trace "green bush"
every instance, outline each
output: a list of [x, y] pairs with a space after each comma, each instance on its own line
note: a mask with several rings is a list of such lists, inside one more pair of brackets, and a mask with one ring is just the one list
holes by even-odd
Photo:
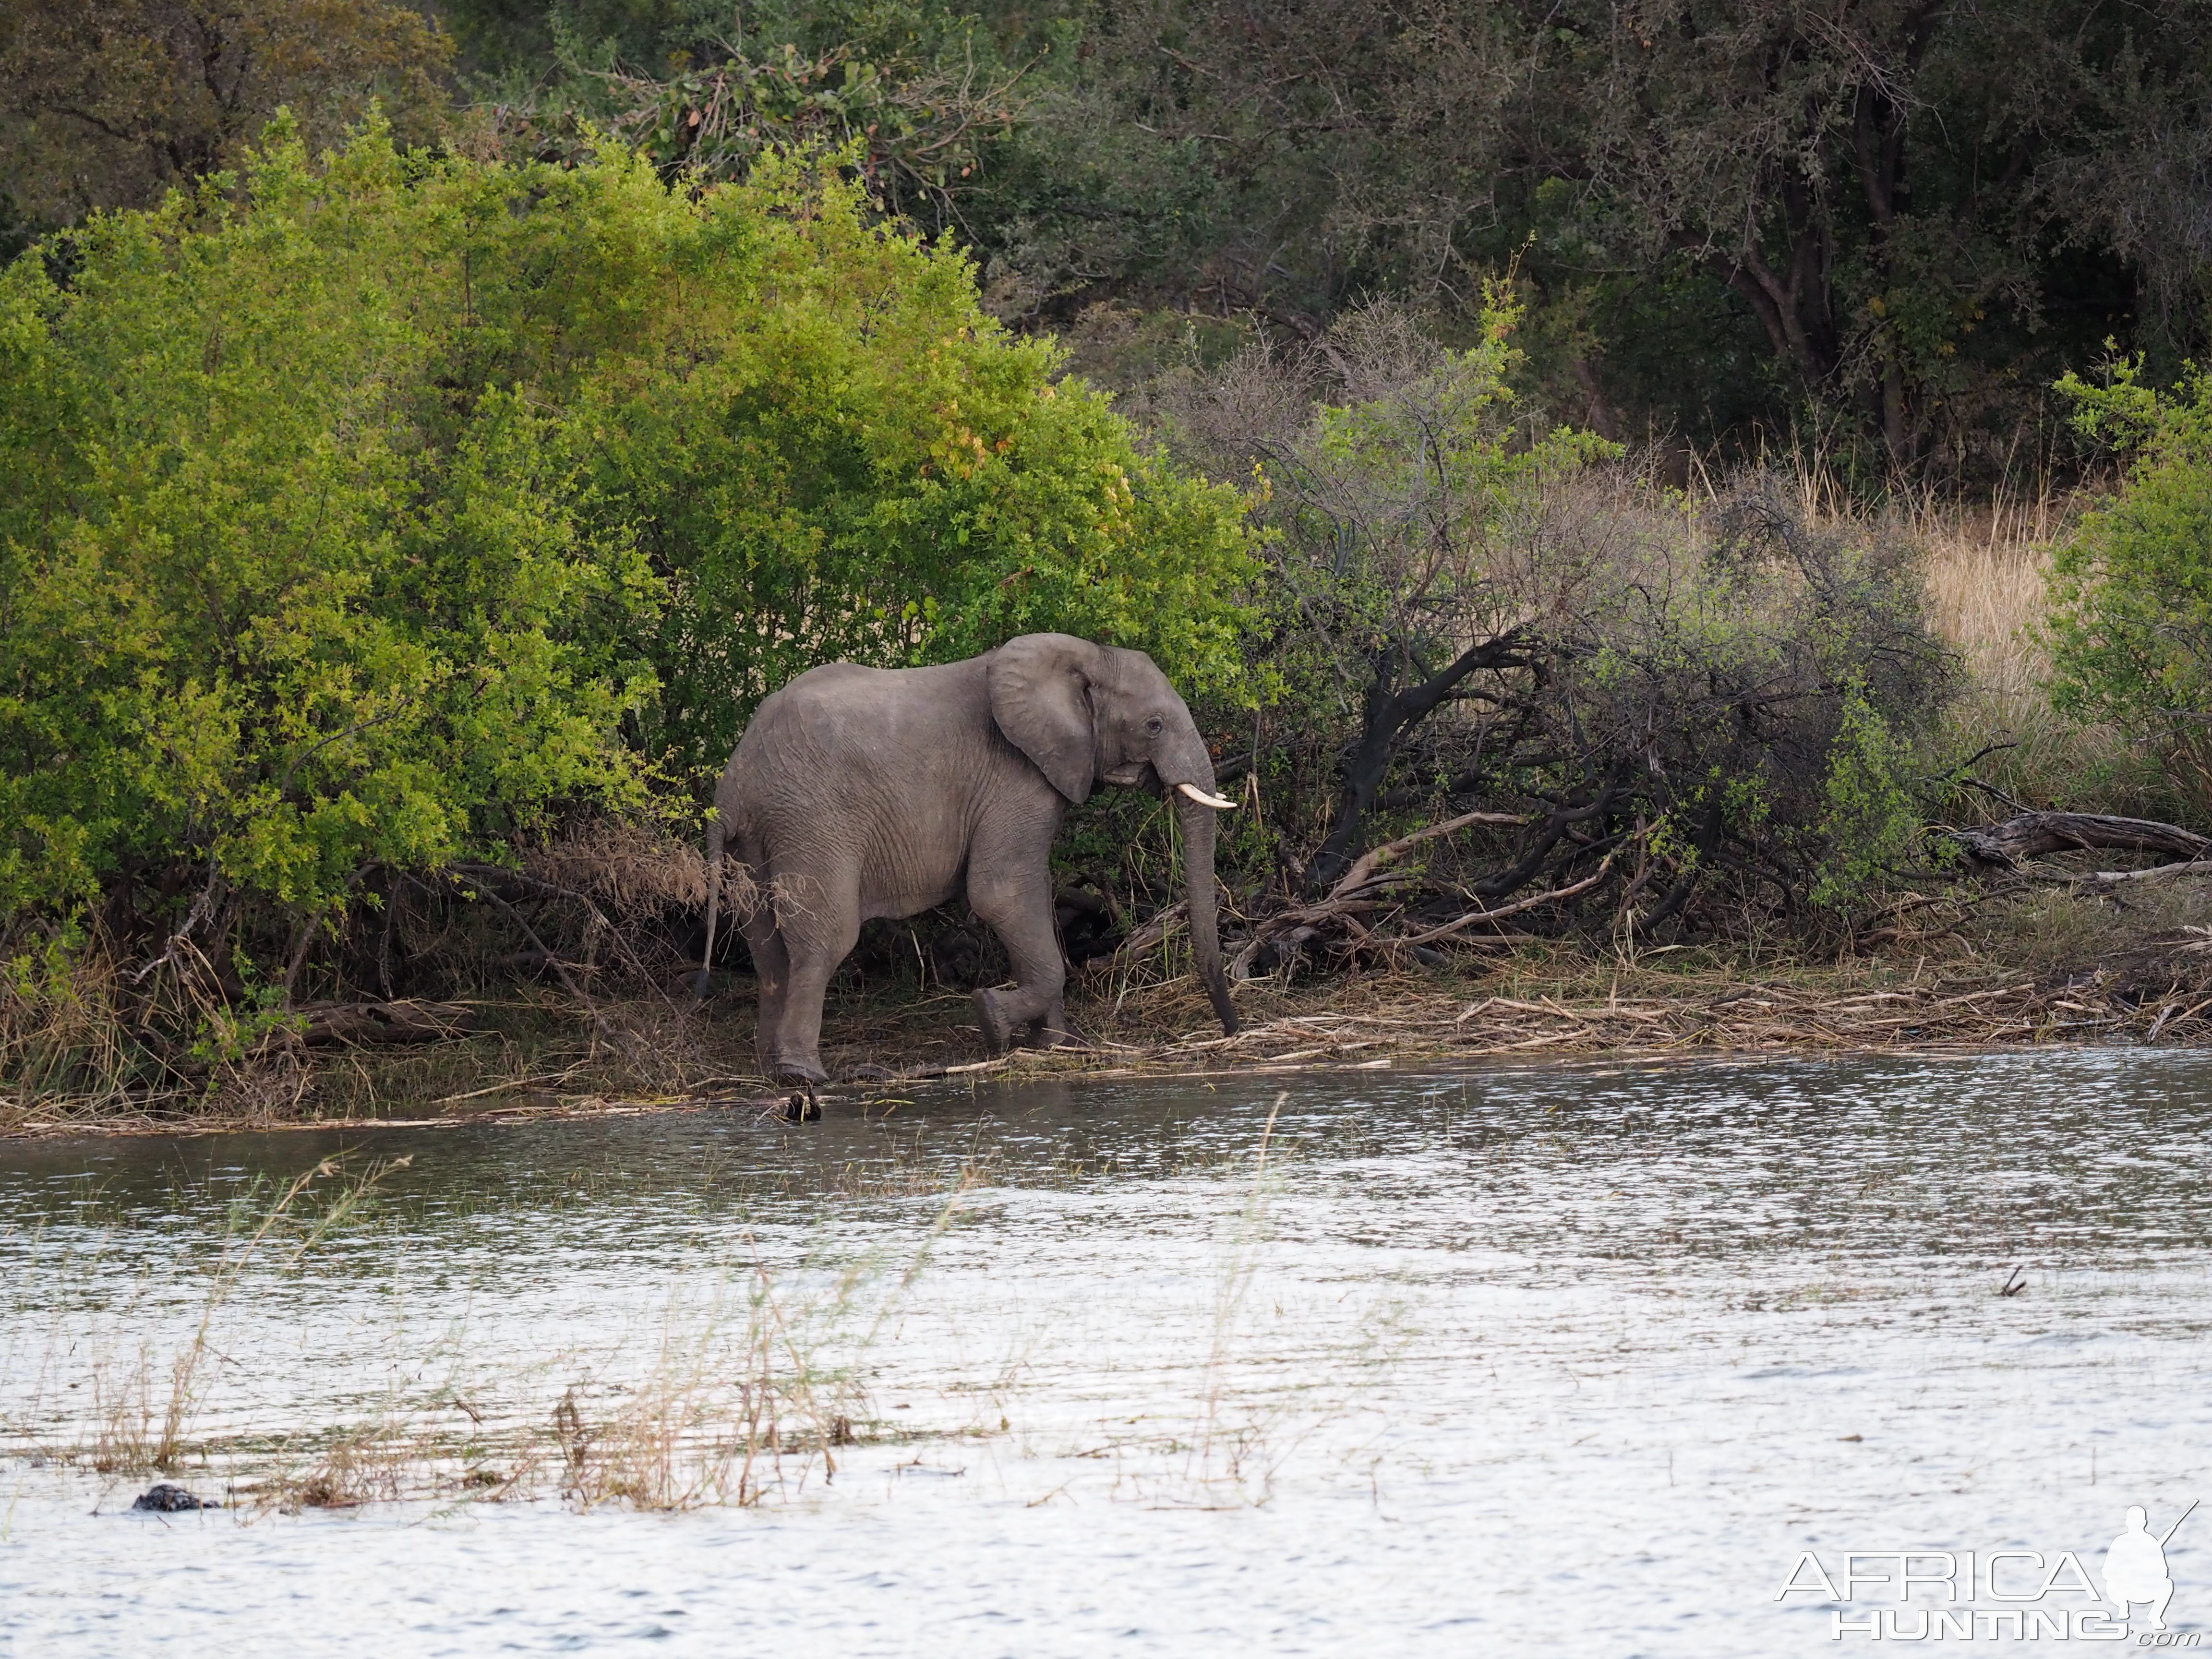
[[2056, 665], [2053, 701], [2068, 714], [2114, 721], [2136, 736], [2164, 745], [2203, 793], [2212, 780], [2212, 374], [2192, 368], [2170, 392], [2144, 384], [2138, 362], [2118, 364], [2107, 385], [2091, 385], [2069, 374], [2058, 386], [2074, 402], [2075, 422], [2087, 434], [2133, 457], [2124, 487], [2108, 505], [2089, 514], [2055, 559], [2051, 625]]
[[1911, 788], [1915, 772], [1913, 751], [1856, 683], [1846, 690], [1823, 787], [1823, 811], [1817, 829], [1826, 856], [1819, 866], [1808, 896], [1814, 906], [1844, 912], [1881, 888], [1886, 879], [1910, 865], [1923, 820]]
[[0, 909], [82, 908], [116, 878], [185, 865], [302, 910], [331, 906], [364, 862], [435, 865], [572, 793], [633, 793], [639, 772], [609, 736], [653, 691], [651, 667], [622, 641], [657, 603], [658, 584], [633, 549], [580, 515], [581, 477], [557, 416], [515, 388], [453, 386], [448, 372], [461, 309], [410, 198], [427, 192], [379, 134], [319, 171], [281, 140], [255, 163], [236, 207], [211, 188], [150, 213], [97, 217], [71, 240], [66, 284], [33, 252], [0, 276], [0, 444], [9, 479], [0, 520]]
[[147, 923], [202, 892], [222, 898], [221, 933], [250, 907], [299, 922], [342, 911], [374, 866], [431, 870], [461, 856], [495, 856], [569, 803], [635, 803], [727, 750], [753, 701], [798, 669], [838, 656], [893, 664], [957, 657], [1028, 629], [1062, 628], [1149, 649], [1187, 684], [1233, 687], [1250, 544], [1239, 493], [1164, 470], [1096, 393], [1064, 379], [1049, 343], [1011, 339], [980, 310], [968, 260], [881, 219], [830, 155], [763, 162], [745, 182], [690, 192], [613, 154], [574, 169], [400, 154], [379, 126], [315, 161], [281, 122], [243, 172], [149, 212], [106, 216], [0, 273], [0, 918], [86, 916], [104, 898], [110, 932], [158, 944]]
[[890, 664], [959, 659], [1020, 632], [1059, 629], [1147, 650], [1186, 688], [1225, 690], [1241, 682], [1242, 600], [1255, 572], [1240, 492], [1179, 474], [1139, 447], [1134, 430], [1092, 389], [1059, 376], [1062, 354], [1050, 340], [1012, 337], [981, 310], [965, 258], [871, 221], [860, 192], [808, 165], [771, 161], [739, 184], [708, 191], [676, 234], [670, 263], [690, 277], [659, 301], [645, 339], [599, 365], [573, 404], [590, 435], [592, 489], [612, 521], [630, 526], [672, 589], [653, 654], [667, 690], [644, 726], [651, 747], [690, 764], [719, 764], [757, 700], [807, 665], [837, 658]]

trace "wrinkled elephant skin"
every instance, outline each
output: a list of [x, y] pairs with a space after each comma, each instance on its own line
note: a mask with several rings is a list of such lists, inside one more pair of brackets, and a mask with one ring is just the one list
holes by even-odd
[[820, 1083], [819, 1036], [825, 988], [867, 919], [908, 917], [962, 893], [1006, 947], [1016, 984], [975, 993], [982, 1031], [995, 1053], [1034, 1029], [1046, 1044], [1074, 1041], [1063, 1010], [1065, 967], [1054, 931], [1049, 851], [1067, 806], [1085, 801], [1098, 781], [1159, 787], [1176, 800], [1185, 841], [1190, 924], [1196, 965], [1225, 1030], [1237, 1030], [1216, 928], [1213, 847], [1214, 777], [1208, 753], [1183, 701], [1146, 654], [1051, 634], [1023, 636], [975, 659], [896, 672], [835, 663], [802, 674], [763, 702], [735, 750], [717, 792], [718, 820], [712, 832], [708, 958], [724, 855], [743, 861], [762, 897], [740, 921], [759, 976], [759, 1062], [769, 1077]]

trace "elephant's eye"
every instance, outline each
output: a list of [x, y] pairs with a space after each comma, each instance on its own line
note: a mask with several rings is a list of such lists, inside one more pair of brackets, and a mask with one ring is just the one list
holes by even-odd
[[1160, 716], [1155, 715], [1149, 718], [1146, 723], [1146, 729], [1148, 733], [1156, 735], [1161, 732], [1164, 723]]

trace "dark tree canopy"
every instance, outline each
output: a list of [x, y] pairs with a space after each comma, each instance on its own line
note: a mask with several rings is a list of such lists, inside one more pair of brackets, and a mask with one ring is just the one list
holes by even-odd
[[315, 144], [335, 143], [362, 118], [372, 99], [380, 101], [404, 137], [422, 142], [439, 132], [448, 98], [442, 78], [451, 46], [430, 15], [394, 0], [13, 0], [0, 14], [0, 189], [32, 222], [70, 222], [93, 209], [154, 206], [166, 190], [234, 163], [281, 106], [289, 106]]
[[1070, 331], [1091, 307], [1233, 316], [1311, 341], [1346, 307], [1383, 295], [1430, 308], [1446, 333], [1473, 338], [1484, 278], [1512, 270], [1522, 287], [1530, 374], [1553, 411], [1620, 439], [1662, 438], [1741, 454], [1796, 438], [1865, 475], [1987, 487], [2063, 437], [2042, 395], [2060, 373], [2091, 367], [2111, 338], [2166, 374], [2202, 343], [2212, 285], [2212, 12], [2197, 0], [1116, 0], [952, 7], [943, 0], [555, 0], [275, 4], [269, 0], [25, 0], [0, 33], [0, 239], [129, 202], [225, 163], [281, 100], [318, 144], [378, 96], [401, 129], [514, 159], [581, 160], [601, 131], [641, 149], [669, 175], [735, 176], [766, 151], [811, 139], [850, 143], [885, 208], [975, 252], [993, 309], [1017, 325]]
[[1242, 305], [1320, 318], [1378, 289], [1466, 313], [1485, 273], [1514, 264], [1535, 293], [1558, 399], [1603, 429], [1654, 416], [1699, 437], [1750, 416], [1776, 428], [1809, 404], [1901, 468], [1966, 477], [1997, 469], [2042, 386], [2114, 335], [2173, 356], [2203, 328], [2212, 229], [2212, 14], [2186, 0], [2118, 7], [2078, 0], [1965, 7], [1926, 0], [1652, 0], [1543, 6], [1188, 0], [1097, 14], [1077, 86], [1064, 96], [1202, 157], [1210, 211], [1178, 259], [1146, 276], [1180, 302]]

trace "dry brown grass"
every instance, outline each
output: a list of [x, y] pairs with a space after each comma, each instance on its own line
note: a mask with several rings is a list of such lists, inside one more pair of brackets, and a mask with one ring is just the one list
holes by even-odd
[[[281, 1240], [293, 1267], [342, 1221], [375, 1171], [311, 1216], [299, 1209], [306, 1182], [285, 1188], [226, 1249], [201, 1318], [170, 1358], [140, 1341], [135, 1367], [82, 1358], [82, 1348], [104, 1346], [105, 1330], [59, 1332], [42, 1366], [40, 1390], [0, 1419], [0, 1450], [118, 1477], [190, 1470], [196, 1486], [220, 1482], [227, 1501], [250, 1512], [344, 1508], [402, 1500], [558, 1497], [573, 1506], [680, 1510], [714, 1504], [753, 1505], [802, 1493], [812, 1479], [834, 1475], [848, 1445], [913, 1438], [911, 1430], [872, 1416], [860, 1364], [895, 1324], [906, 1294], [965, 1200], [966, 1182], [957, 1180], [936, 1223], [908, 1254], [851, 1256], [832, 1270], [775, 1274], [757, 1258], [749, 1273], [670, 1290], [657, 1342], [640, 1354], [634, 1338], [542, 1356], [485, 1354], [451, 1335], [389, 1373], [384, 1395], [365, 1415], [325, 1425], [243, 1420], [234, 1404], [218, 1409], [222, 1429], [203, 1433], [194, 1424], [216, 1341], [239, 1271]], [[358, 1412], [358, 1394], [345, 1389], [330, 1403]], [[114, 1310], [115, 1322], [127, 1329], [133, 1312]]]
[[2039, 636], [2057, 516], [2047, 501], [2030, 507], [1955, 515], [1924, 525], [1922, 533], [1929, 550], [1929, 581], [1934, 622], [1940, 635], [1960, 652], [1980, 711], [2021, 728], [2046, 722], [2051, 715], [2044, 687], [2051, 670], [2048, 650]]
[[[1943, 743], [1948, 759], [1962, 760], [1990, 744], [2006, 744], [1976, 764], [1972, 775], [2028, 805], [2163, 816], [2172, 809], [2158, 764], [2110, 726], [2081, 724], [2053, 709], [2048, 687], [2054, 669], [2045, 625], [2052, 554], [2089, 501], [2086, 495], [2057, 497], [2046, 494], [1980, 508], [1930, 510], [1919, 514], [1917, 531], [1929, 553], [1928, 576], [1933, 617], [1938, 634], [1960, 652], [1967, 683], [1946, 717]], [[2012, 809], [1993, 796], [1983, 796], [1979, 809], [1984, 816], [2001, 816]]]
[[[705, 904], [708, 891], [704, 833], [687, 837], [655, 821], [604, 820], [586, 823], [523, 855], [525, 873], [551, 886], [589, 896], [617, 917], [664, 907], [695, 909]], [[726, 861], [723, 870], [723, 903], [734, 915], [749, 908], [757, 899], [747, 872], [733, 861]]]
[[[342, 1159], [328, 1159], [281, 1186], [255, 1184], [232, 1201], [220, 1253], [210, 1271], [191, 1335], [164, 1357], [143, 1339], [127, 1349], [95, 1348], [79, 1382], [90, 1383], [88, 1431], [78, 1443], [49, 1449], [58, 1461], [81, 1462], [102, 1474], [175, 1473], [188, 1462], [204, 1462], [204, 1447], [193, 1431], [220, 1355], [211, 1335], [248, 1269], [282, 1256], [281, 1268], [294, 1267], [320, 1242], [357, 1215], [386, 1176], [409, 1164], [405, 1158], [348, 1172]], [[331, 1492], [341, 1475], [356, 1481], [367, 1479], [366, 1442], [350, 1442], [332, 1449], [321, 1479]]]
[[[744, 1308], [717, 1303], [701, 1310], [674, 1307], [651, 1365], [631, 1383], [571, 1382], [550, 1406], [455, 1431], [451, 1412], [401, 1406], [374, 1424], [323, 1436], [302, 1462], [234, 1488], [257, 1509], [343, 1508], [373, 1502], [443, 1496], [486, 1502], [552, 1492], [577, 1509], [617, 1505], [644, 1510], [683, 1510], [713, 1505], [755, 1506], [776, 1495], [796, 1495], [816, 1472], [835, 1475], [838, 1449], [854, 1443], [863, 1397], [848, 1371], [825, 1367], [785, 1307], [789, 1293], [759, 1269]], [[832, 1300], [850, 1299], [852, 1279], [832, 1287]]]
[[420, 1448], [409, 1437], [387, 1426], [343, 1431], [332, 1436], [312, 1466], [302, 1473], [284, 1476], [254, 1490], [255, 1507], [275, 1507], [293, 1514], [306, 1509], [347, 1509], [376, 1502], [393, 1502], [408, 1494], [410, 1476], [419, 1458]]
[[[95, 1123], [207, 1106], [234, 1121], [279, 1119], [294, 1112], [307, 1085], [307, 1072], [295, 1047], [270, 1043], [265, 1013], [231, 1005], [206, 957], [190, 940], [180, 940], [162, 960], [131, 975], [97, 949], [51, 956], [28, 933], [0, 939], [0, 961], [9, 946], [20, 952], [11, 971], [0, 971], [0, 1133], [46, 1117], [79, 1117]], [[173, 1033], [195, 1033], [199, 1055], [179, 1058]]]

